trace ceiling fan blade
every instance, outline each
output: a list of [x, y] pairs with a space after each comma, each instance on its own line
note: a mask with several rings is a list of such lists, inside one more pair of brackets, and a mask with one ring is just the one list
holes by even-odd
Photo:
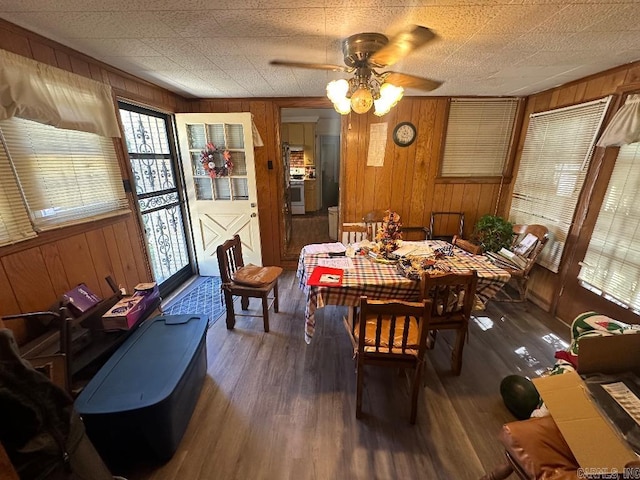
[[381, 67], [388, 66], [394, 64], [416, 49], [421, 47], [436, 37], [435, 33], [426, 27], [414, 25], [408, 29], [393, 37], [388, 44], [372, 55], [369, 59], [369, 63], [374, 66]]
[[384, 81], [392, 84], [396, 86], [400, 86], [406, 88], [414, 88], [429, 91], [433, 90], [439, 87], [443, 82], [397, 72], [386, 72], [382, 74]]
[[323, 70], [337, 71], [342, 72], [351, 72], [353, 69], [343, 66], [334, 65], [330, 64], [321, 64], [300, 62], [296, 62], [281, 60], [271, 60], [269, 63], [276, 66], [285, 66], [297, 68], [303, 68]]

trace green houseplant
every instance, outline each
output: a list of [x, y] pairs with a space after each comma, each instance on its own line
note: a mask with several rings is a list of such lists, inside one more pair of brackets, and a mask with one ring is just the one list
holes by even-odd
[[498, 251], [502, 248], [510, 248], [513, 237], [513, 224], [499, 216], [487, 214], [481, 217], [476, 223], [472, 237], [474, 241], [482, 246], [485, 252], [494, 252]]

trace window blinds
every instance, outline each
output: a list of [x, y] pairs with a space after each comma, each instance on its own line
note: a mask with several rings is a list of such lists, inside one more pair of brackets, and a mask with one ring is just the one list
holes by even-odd
[[540, 224], [546, 226], [550, 233], [550, 240], [538, 258], [539, 264], [557, 273], [566, 239], [573, 220], [574, 213], [590, 162], [596, 138], [611, 98], [607, 97], [599, 100], [531, 115], [512, 196], [512, 201], [509, 220], [517, 224]]
[[[112, 139], [90, 133], [61, 129], [14, 117], [0, 122], [0, 129], [4, 137], [8, 154], [8, 160], [15, 170], [23, 193], [34, 230], [42, 231], [128, 212], [128, 204]], [[11, 201], [12, 209], [16, 205]]]
[[444, 153], [441, 169], [441, 176], [469, 177], [502, 176], [510, 144], [518, 105], [518, 99], [452, 99], [450, 106]]
[[634, 143], [620, 148], [614, 168], [586, 254], [578, 278], [604, 296], [636, 311], [640, 311], [640, 234], [640, 143]]

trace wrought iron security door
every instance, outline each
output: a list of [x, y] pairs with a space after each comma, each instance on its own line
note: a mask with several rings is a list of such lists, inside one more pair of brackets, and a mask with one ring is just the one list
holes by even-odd
[[119, 103], [120, 113], [135, 182], [135, 189], [144, 227], [150, 260], [155, 279], [160, 286], [161, 296], [173, 290], [193, 274], [193, 269], [183, 220], [185, 202], [181, 193], [181, 185], [174, 144], [170, 140], [170, 126], [168, 116], [124, 103]]

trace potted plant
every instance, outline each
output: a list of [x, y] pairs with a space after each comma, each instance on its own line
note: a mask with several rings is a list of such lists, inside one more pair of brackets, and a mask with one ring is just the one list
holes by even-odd
[[488, 214], [481, 217], [476, 223], [472, 237], [474, 241], [482, 246], [485, 252], [496, 252], [503, 248], [510, 248], [513, 237], [513, 224], [499, 216]]

